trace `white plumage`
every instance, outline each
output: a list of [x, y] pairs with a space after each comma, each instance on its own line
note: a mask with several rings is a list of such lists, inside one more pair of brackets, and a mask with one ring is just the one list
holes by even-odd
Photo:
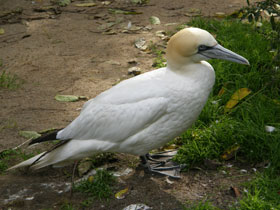
[[[44, 167], [48, 165], [61, 166], [65, 165], [73, 161], [101, 152], [115, 152], [128, 153], [136, 155], [144, 155], [153, 149], [158, 148], [179, 135], [192, 125], [197, 118], [206, 102], [215, 80], [215, 74], [211, 65], [204, 60], [218, 56], [213, 49], [219, 51], [220, 55], [227, 56], [221, 58], [241, 63], [249, 63], [246, 59], [226, 49], [221, 47], [209, 33], [203, 30], [195, 28], [188, 28], [179, 32], [171, 38], [168, 44], [167, 51], [167, 67], [155, 70], [124, 81], [85, 103], [79, 116], [70, 124], [65, 128], [57, 133], [57, 139], [62, 140], [71, 140], [47, 154], [30, 167], [36, 169]], [[15, 168], [30, 165], [41, 155], [34, 157], [11, 168]], [[208, 47], [206, 51], [202, 46]]]

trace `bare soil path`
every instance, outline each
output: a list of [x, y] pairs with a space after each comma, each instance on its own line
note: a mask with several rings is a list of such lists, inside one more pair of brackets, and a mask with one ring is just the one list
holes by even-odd
[[[3, 61], [0, 73], [4, 70], [17, 76], [23, 83], [15, 90], [0, 89], [0, 151], [16, 146], [27, 140], [19, 136], [19, 130], [34, 130], [38, 131], [50, 128], [62, 128], [71, 122], [79, 113], [79, 109], [85, 101], [66, 103], [56, 101], [54, 97], [58, 94], [85, 96], [92, 98], [121, 80], [129, 78], [128, 68], [134, 66], [140, 67], [143, 72], [152, 70], [153, 55], [135, 48], [134, 41], [144, 37], [147, 43], [152, 42], [156, 43], [162, 40], [154, 34], [158, 30], [173, 31], [178, 24], [185, 23], [189, 20], [188, 14], [198, 10], [202, 16], [209, 17], [214, 16], [218, 11], [228, 14], [246, 5], [246, 0], [151, 0], [145, 5], [136, 5], [127, 0], [112, 0], [108, 6], [101, 1], [96, 1], [96, 7], [76, 7], [75, 4], [83, 2], [75, 1], [65, 7], [54, 6], [47, 8], [51, 3], [47, 0], [0, 0], [0, 27], [6, 31], [0, 37], [0, 57]], [[130, 176], [123, 178], [125, 184], [119, 184], [119, 189], [126, 185], [132, 186], [133, 190], [125, 200], [96, 201], [89, 209], [121, 209], [130, 204], [143, 202], [154, 209], [182, 209], [182, 203], [189, 201], [195, 201], [204, 198], [211, 198], [219, 206], [225, 206], [225, 197], [232, 203], [235, 199], [229, 192], [229, 182], [241, 182], [249, 177], [243, 176], [236, 181], [233, 175], [239, 176], [239, 167], [230, 169], [231, 177], [216, 171], [192, 171], [184, 173], [182, 179], [169, 185], [163, 177], [142, 174], [143, 170], [138, 168], [132, 172]], [[30, 174], [25, 174], [17, 172], [0, 175], [0, 208], [7, 209], [10, 205], [11, 209], [41, 209], [45, 208], [58, 209], [65, 200], [70, 201], [67, 190], [69, 179], [62, 170], [52, 170]], [[115, 14], [109, 13], [112, 8], [131, 10], [141, 13], [136, 15]], [[150, 26], [149, 17], [153, 15], [159, 17], [162, 24]], [[72, 197], [73, 203], [78, 204], [85, 199], [80, 195]], [[130, 22], [137, 30], [125, 31]], [[12, 200], [12, 195], [20, 197]], [[121, 168], [127, 168], [124, 162]], [[128, 62], [135, 60], [134, 65]], [[64, 170], [71, 171], [71, 167]]]

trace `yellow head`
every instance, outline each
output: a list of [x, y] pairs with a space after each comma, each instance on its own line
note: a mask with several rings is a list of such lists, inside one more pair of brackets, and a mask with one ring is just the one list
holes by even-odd
[[206, 60], [214, 58], [228, 60], [239, 63], [246, 64], [250, 64], [247, 60], [241, 56], [225, 48], [218, 44], [214, 37], [208, 32], [204, 30], [197, 28], [185, 28], [172, 36], [168, 43], [167, 48], [167, 61], [168, 65], [172, 68], [179, 68], [182, 66], [192, 63], [198, 63], [203, 60]]

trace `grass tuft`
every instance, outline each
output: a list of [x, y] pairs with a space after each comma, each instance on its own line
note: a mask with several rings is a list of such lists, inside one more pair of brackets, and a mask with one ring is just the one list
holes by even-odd
[[91, 180], [87, 180], [83, 181], [77, 186], [74, 187], [75, 191], [82, 192], [87, 194], [92, 197], [100, 199], [107, 199], [111, 197], [113, 193], [111, 187], [115, 182], [115, 178], [112, 174], [107, 171], [103, 170], [97, 170], [97, 172], [92, 181]]
[[21, 85], [22, 81], [20, 81], [20, 79], [16, 76], [6, 72], [7, 71], [2, 71], [2, 73], [0, 75], [0, 88], [15, 89], [19, 87]]

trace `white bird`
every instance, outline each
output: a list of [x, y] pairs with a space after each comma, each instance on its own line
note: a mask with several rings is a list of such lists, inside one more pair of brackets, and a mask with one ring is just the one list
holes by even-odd
[[34, 140], [30, 144], [57, 139], [61, 141], [57, 146], [32, 158], [10, 168], [12, 169], [29, 165], [31, 169], [38, 169], [50, 165], [60, 167], [68, 164], [74, 161], [102, 152], [114, 152], [127, 153], [141, 156], [145, 162], [146, 155], [149, 151], [160, 147], [181, 134], [189, 128], [199, 115], [207, 100], [215, 81], [215, 75], [213, 67], [206, 60], [214, 58], [227, 60], [243, 64], [250, 64], [245, 58], [219, 45], [213, 36], [207, 31], [197, 28], [186, 28], [173, 35], [167, 44], [167, 67], [162, 68], [125, 80], [94, 98], [85, 103], [79, 116], [65, 128]]

